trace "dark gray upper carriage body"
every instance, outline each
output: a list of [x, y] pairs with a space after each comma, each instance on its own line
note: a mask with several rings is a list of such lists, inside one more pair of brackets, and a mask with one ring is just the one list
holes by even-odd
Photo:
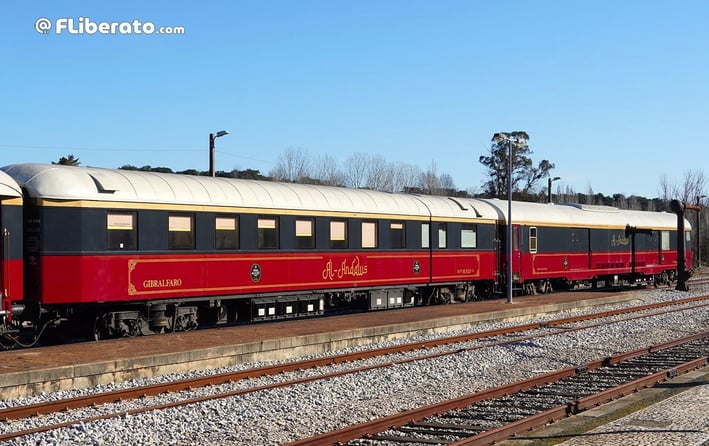
[[[23, 233], [22, 228], [22, 209], [18, 201], [22, 196], [22, 190], [15, 180], [6, 173], [0, 170], [0, 235], [2, 242], [2, 248], [0, 252], [2, 259], [22, 259], [22, 237]], [[4, 280], [0, 293], [6, 293]], [[5, 279], [6, 272], [3, 268], [0, 272]], [[7, 205], [11, 203], [14, 205]]]
[[22, 196], [22, 190], [15, 180], [6, 173], [0, 170], [0, 235], [3, 241], [2, 250], [3, 259], [8, 257], [14, 259], [22, 258], [21, 252], [22, 248], [22, 227], [21, 208], [18, 203]]
[[[43, 211], [54, 213], [66, 213], [66, 218], [75, 217], [77, 210], [81, 208], [81, 222], [85, 230], [80, 233], [67, 229], [79, 221], [67, 222], [58, 215], [50, 220], [54, 226], [66, 226], [56, 234], [46, 233], [41, 246], [46, 250], [100, 251], [104, 248], [104, 239], [98, 231], [105, 228], [105, 209], [125, 209], [158, 210], [141, 214], [139, 250], [158, 251], [167, 249], [164, 237], [158, 237], [156, 231], [166, 217], [162, 210], [182, 206], [213, 213], [242, 209], [249, 214], [275, 214], [287, 219], [299, 215], [317, 215], [361, 217], [401, 218], [412, 221], [427, 221], [431, 219], [465, 219], [493, 224], [499, 215], [493, 206], [471, 199], [449, 199], [442, 197], [396, 194], [367, 190], [250, 180], [244, 180], [136, 171], [35, 164], [21, 164], [3, 167], [24, 189], [28, 198], [64, 202], [91, 202], [104, 203], [99, 206], [61, 206]], [[200, 219], [197, 212], [198, 234], [203, 233], [196, 241], [196, 250], [213, 250], [209, 228], [199, 231]], [[255, 249], [248, 237], [243, 237], [239, 248], [244, 250]], [[245, 233], [250, 229], [241, 225]]]
[[[522, 251], [529, 252], [530, 227], [537, 230], [537, 252], [587, 252], [591, 253], [614, 252], [627, 252], [630, 248], [629, 242], [624, 241], [626, 225], [638, 229], [648, 229], [654, 233], [636, 239], [636, 249], [641, 250], [658, 250], [663, 243], [667, 250], [676, 249], [677, 215], [666, 212], [652, 212], [620, 209], [607, 206], [563, 203], [559, 204], [546, 204], [512, 201], [512, 213], [513, 225], [522, 225], [520, 237]], [[482, 200], [494, 204], [501, 214], [501, 221], [507, 221], [507, 201], [497, 200]], [[685, 231], [692, 228], [685, 219]]]

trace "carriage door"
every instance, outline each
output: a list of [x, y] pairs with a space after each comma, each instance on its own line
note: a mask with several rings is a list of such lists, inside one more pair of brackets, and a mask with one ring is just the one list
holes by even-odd
[[[0, 295], [3, 300], [8, 297], [9, 293], [11, 273], [11, 254], [10, 250], [11, 246], [10, 233], [10, 228], [8, 228], [7, 215], [3, 201], [5, 197], [0, 196], [0, 269]], [[5, 309], [5, 303], [4, 301], [1, 309], [0, 310]]]
[[659, 263], [664, 264], [671, 263], [666, 261], [665, 255], [671, 250], [670, 237], [670, 231], [660, 231], [659, 250]]
[[3, 208], [3, 197], [0, 196], [0, 280], [0, 310], [5, 310], [10, 311], [11, 307], [9, 296], [11, 264], [10, 259], [10, 233], [6, 223]]
[[513, 277], [513, 281], [518, 281], [521, 277], [521, 269], [522, 265], [521, 256], [521, 226], [513, 224], [513, 257], [512, 267]]
[[23, 269], [21, 253], [22, 245], [21, 216], [21, 199], [4, 195], [0, 189], [0, 310], [11, 311], [11, 300], [21, 299], [23, 294]]
[[[0, 265], [0, 296], [4, 297], [6, 295], [7, 285], [5, 280], [6, 274], [6, 260], [7, 256], [6, 252], [7, 240], [6, 241], [7, 235], [6, 234], [7, 230], [3, 224], [2, 212], [2, 198], [0, 197]], [[4, 309], [4, 305], [0, 306], [0, 310]]]

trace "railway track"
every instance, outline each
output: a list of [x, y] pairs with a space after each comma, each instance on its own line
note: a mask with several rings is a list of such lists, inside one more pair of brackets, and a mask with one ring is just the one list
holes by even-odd
[[[349, 363], [364, 359], [418, 350], [427, 351], [436, 347], [486, 339], [485, 344], [465, 348], [468, 350], [521, 342], [572, 330], [583, 330], [599, 325], [599, 323], [574, 327], [570, 326], [588, 320], [606, 318], [657, 309], [680, 311], [707, 305], [708, 296], [685, 299], [581, 316], [557, 319], [543, 323], [526, 324], [508, 328], [403, 345], [312, 360], [302, 361], [232, 373], [216, 375], [94, 395], [0, 410], [0, 419], [9, 420], [110, 403], [172, 392], [179, 392], [203, 386], [213, 386], [246, 379], [344, 363]], [[210, 399], [241, 395], [271, 388], [282, 387], [405, 363], [460, 353], [462, 348], [453, 348], [448, 350], [362, 367], [315, 375], [278, 384], [218, 393], [209, 397], [187, 398], [168, 404], [147, 404], [141, 408], [73, 420], [68, 422], [0, 435], [0, 440], [6, 440], [34, 433], [55, 429], [74, 424], [119, 416], [131, 415], [143, 412], [196, 403]], [[533, 330], [540, 330], [544, 333], [522, 335]], [[636, 316], [620, 320], [652, 316], [648, 315]], [[669, 308], [684, 305], [682, 308]]]
[[691, 279], [688, 281], [688, 285], [692, 286], [701, 285], [709, 283], [709, 276], [704, 275], [696, 278]]
[[563, 369], [534, 378], [491, 389], [359, 424], [290, 443], [288, 446], [311, 445], [369, 445], [408, 444], [487, 445], [588, 409], [708, 364], [709, 331], [647, 348], [615, 355], [592, 362], [584, 366]]

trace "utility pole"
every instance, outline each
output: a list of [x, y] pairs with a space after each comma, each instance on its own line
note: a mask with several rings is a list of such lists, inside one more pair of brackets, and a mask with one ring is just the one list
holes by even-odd
[[697, 196], [696, 200], [697, 214], [697, 230], [696, 234], [697, 240], [697, 268], [701, 268], [702, 264], [701, 237], [702, 237], [701, 228], [701, 221], [702, 219], [700, 201], [701, 199], [706, 197], [706, 195], [700, 195], [702, 196]]
[[558, 177], [551, 178], [550, 176], [548, 179], [548, 203], [552, 203], [552, 182], [555, 181], [559, 180], [562, 178], [557, 176]]
[[680, 201], [675, 199], [670, 202], [670, 208], [677, 216], [677, 284], [675, 289], [681, 291], [689, 291], [686, 282], [689, 277], [689, 273], [686, 270], [685, 234], [684, 213], [686, 209], [696, 210], [700, 210], [699, 206], [689, 205], [681, 203]]
[[229, 134], [229, 131], [223, 130], [216, 133], [209, 133], [209, 166], [210, 176], [215, 177], [215, 139]]

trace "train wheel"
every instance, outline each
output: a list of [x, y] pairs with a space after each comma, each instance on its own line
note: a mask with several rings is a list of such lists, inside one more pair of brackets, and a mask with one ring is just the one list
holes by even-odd
[[104, 317], [103, 315], [100, 315], [95, 318], [93, 325], [92, 334], [94, 340], [97, 341], [108, 338], [105, 328]]
[[476, 286], [476, 295], [478, 300], [484, 300], [492, 298], [494, 294], [494, 284], [490, 283], [484, 283]]
[[523, 285], [524, 294], [527, 295], [536, 295], [537, 293], [537, 288], [535, 284], [533, 283], [527, 283]]

